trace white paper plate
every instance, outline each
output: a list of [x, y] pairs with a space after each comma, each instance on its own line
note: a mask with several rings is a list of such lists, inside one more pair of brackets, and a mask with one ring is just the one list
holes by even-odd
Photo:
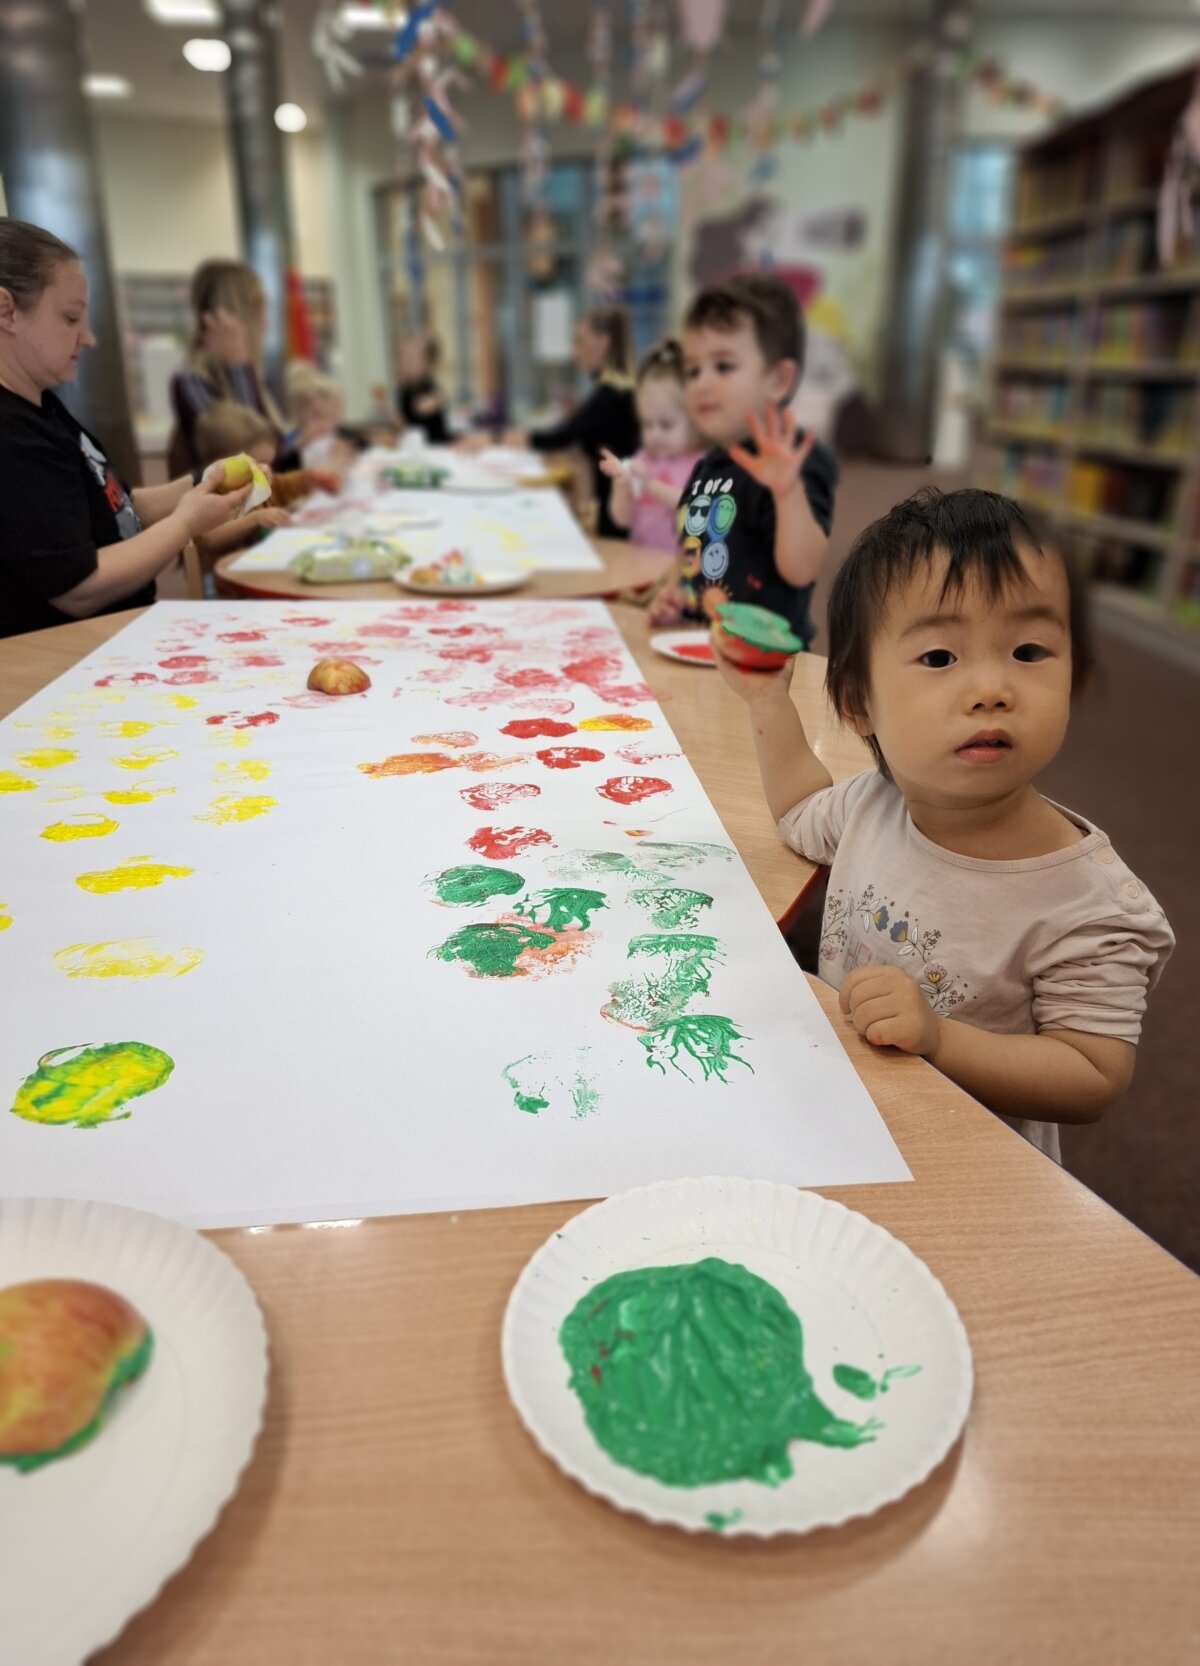
[[5, 1666], [73, 1666], [113, 1639], [188, 1559], [238, 1485], [261, 1426], [267, 1383], [267, 1344], [261, 1313], [246, 1279], [228, 1258], [198, 1234], [153, 1214], [109, 1204], [52, 1199], [0, 1200], [0, 1286], [46, 1277], [76, 1277], [109, 1286], [135, 1305], [154, 1330], [154, 1349], [146, 1375], [120, 1391], [98, 1436], [75, 1454], [26, 1475], [0, 1466], [0, 1662]]
[[[524, 1269], [510, 1297], [503, 1324], [502, 1357], [507, 1386], [517, 1411], [542, 1450], [588, 1491], [659, 1524], [761, 1537], [831, 1526], [874, 1512], [926, 1479], [961, 1433], [971, 1399], [973, 1374], [969, 1344], [956, 1308], [929, 1269], [886, 1230], [840, 1204], [784, 1185], [736, 1178], [686, 1179], [640, 1187], [588, 1208], [545, 1242]], [[558, 1342], [559, 1327], [587, 1288], [620, 1271], [696, 1261], [708, 1255], [743, 1265], [779, 1290], [802, 1322], [805, 1364], [817, 1395], [839, 1417], [861, 1423], [873, 1417], [882, 1424], [872, 1442], [846, 1450], [795, 1440], [788, 1449], [795, 1474], [777, 1487], [746, 1480], [689, 1488], [669, 1486], [610, 1460], [589, 1431]], [[892, 1378], [887, 1389], [868, 1402], [837, 1386], [831, 1373], [838, 1363], [872, 1373], [877, 1383], [890, 1368], [920, 1365], [920, 1374]]]
[[[657, 652], [667, 658], [689, 665], [715, 669], [715, 659], [707, 630], [702, 629], [691, 629], [660, 633], [650, 637], [650, 646]], [[697, 657], [695, 650], [701, 646], [708, 651], [706, 657]], [[691, 651], [681, 652], [681, 647]]]
[[534, 574], [528, 571], [497, 571], [490, 572], [483, 582], [471, 585], [450, 582], [433, 584], [414, 581], [405, 570], [393, 575], [396, 584], [403, 589], [416, 595], [424, 595], [432, 597], [456, 597], [469, 600], [477, 597], [513, 591], [529, 583]]

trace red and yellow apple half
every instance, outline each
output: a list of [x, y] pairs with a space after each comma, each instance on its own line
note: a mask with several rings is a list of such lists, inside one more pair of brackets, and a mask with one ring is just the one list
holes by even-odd
[[352, 661], [340, 659], [322, 659], [312, 669], [307, 680], [307, 688], [334, 696], [361, 693], [371, 686], [370, 678], [363, 669]]

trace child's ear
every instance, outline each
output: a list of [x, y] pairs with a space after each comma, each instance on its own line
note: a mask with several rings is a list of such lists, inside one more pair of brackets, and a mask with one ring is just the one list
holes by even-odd
[[0, 328], [10, 329], [15, 320], [16, 310], [15, 300], [10, 290], [0, 286]]
[[794, 393], [798, 380], [798, 361], [792, 358], [784, 358], [773, 366], [770, 372], [769, 384], [771, 401], [778, 405], [789, 402]]

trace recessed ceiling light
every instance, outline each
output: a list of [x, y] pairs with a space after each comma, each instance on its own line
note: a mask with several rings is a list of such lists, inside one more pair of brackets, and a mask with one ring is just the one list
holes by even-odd
[[131, 97], [133, 91], [132, 83], [123, 76], [115, 74], [87, 74], [83, 80], [83, 88], [87, 96], [100, 99], [119, 99]]
[[364, 3], [348, 3], [342, 5], [338, 13], [339, 21], [348, 28], [355, 31], [376, 30], [391, 30], [401, 25], [407, 14], [390, 12], [378, 6]]
[[277, 128], [284, 133], [298, 133], [307, 126], [307, 116], [303, 108], [294, 103], [285, 102], [275, 110], [274, 119]]
[[145, 9], [149, 16], [159, 23], [168, 26], [198, 26], [206, 28], [216, 28], [220, 26], [221, 16], [217, 0], [144, 0]]
[[232, 59], [229, 45], [222, 39], [191, 39], [185, 43], [182, 49], [184, 57], [191, 66], [200, 71], [218, 73], [227, 70]]

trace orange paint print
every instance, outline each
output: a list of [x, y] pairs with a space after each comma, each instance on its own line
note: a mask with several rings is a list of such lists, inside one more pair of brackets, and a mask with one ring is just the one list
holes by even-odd
[[460, 767], [460, 760], [438, 752], [425, 753], [410, 753], [393, 755], [378, 762], [361, 763], [357, 765], [359, 771], [369, 776], [377, 778], [427, 774]]
[[459, 730], [436, 733], [421, 734], [411, 737], [414, 745], [438, 745], [453, 748], [465, 748], [475, 745], [478, 741], [478, 735], [471, 731]]
[[610, 731], [629, 732], [643, 732], [652, 728], [652, 721], [646, 718], [622, 713], [608, 713], [579, 721], [578, 727], [581, 731], [598, 732]]

